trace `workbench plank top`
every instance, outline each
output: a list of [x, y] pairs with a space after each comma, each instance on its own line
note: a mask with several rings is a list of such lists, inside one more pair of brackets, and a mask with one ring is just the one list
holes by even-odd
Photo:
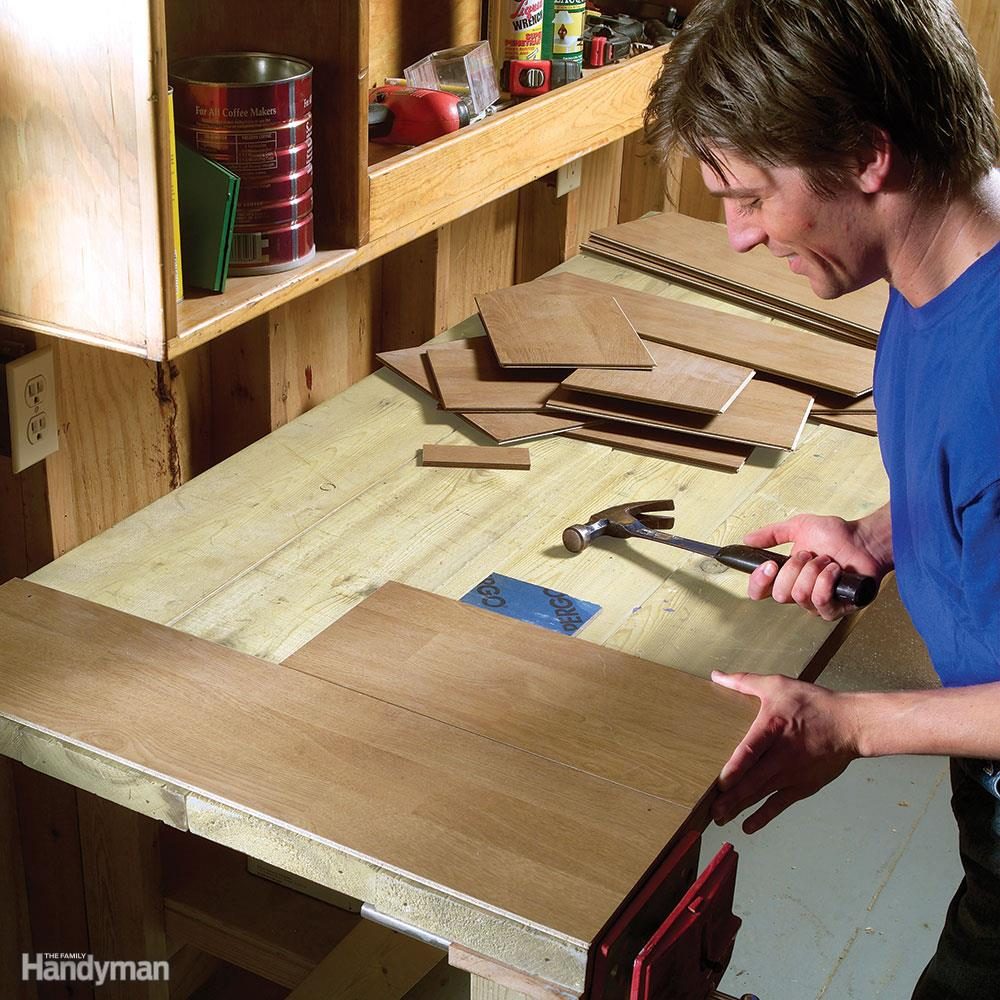
[[0, 641], [6, 653], [0, 668], [0, 714], [174, 783], [271, 820], [277, 826], [303, 831], [345, 851], [377, 859], [379, 865], [427, 885], [444, 886], [488, 911], [501, 911], [547, 935], [589, 943], [663, 848], [665, 838], [686, 821], [687, 809], [297, 671], [281, 668], [174, 630], [16, 579], [0, 587]]

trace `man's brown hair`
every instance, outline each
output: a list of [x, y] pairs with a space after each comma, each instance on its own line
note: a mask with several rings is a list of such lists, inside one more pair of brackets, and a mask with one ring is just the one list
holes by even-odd
[[830, 195], [840, 186], [850, 160], [872, 146], [874, 128], [885, 130], [911, 166], [910, 188], [933, 199], [967, 191], [1000, 160], [1000, 141], [993, 103], [970, 43], [951, 0], [700, 0], [666, 55], [645, 114], [647, 140], [664, 156], [675, 147], [702, 160], [724, 180], [717, 152], [732, 152], [759, 166], [799, 166], [816, 192]]

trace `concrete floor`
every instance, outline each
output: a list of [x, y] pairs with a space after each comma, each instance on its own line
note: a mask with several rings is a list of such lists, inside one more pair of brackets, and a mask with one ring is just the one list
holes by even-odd
[[[725, 827], [708, 829], [703, 842], [703, 865], [726, 840], [734, 844], [740, 854], [736, 912], [744, 921], [722, 989], [731, 994], [756, 993], [762, 1000], [906, 1000], [935, 946], [947, 905], [961, 877], [956, 834], [950, 811], [947, 761], [941, 758], [913, 757], [855, 761], [839, 779], [808, 801], [799, 803], [751, 838], [741, 834], [738, 820]], [[903, 610], [891, 580], [881, 596], [866, 613], [818, 683], [843, 690], [932, 687], [937, 684], [923, 648]]]

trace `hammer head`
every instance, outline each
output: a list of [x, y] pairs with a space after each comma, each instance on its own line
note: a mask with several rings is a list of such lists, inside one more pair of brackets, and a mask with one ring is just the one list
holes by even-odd
[[673, 527], [674, 519], [669, 516], [664, 517], [656, 516], [654, 512], [674, 510], [674, 502], [670, 499], [618, 505], [592, 514], [586, 524], [571, 525], [565, 529], [562, 536], [563, 544], [570, 552], [578, 553], [588, 546], [593, 540], [602, 535], [617, 537], [630, 537], [633, 533], [630, 528], [637, 524], [652, 530], [667, 530]]

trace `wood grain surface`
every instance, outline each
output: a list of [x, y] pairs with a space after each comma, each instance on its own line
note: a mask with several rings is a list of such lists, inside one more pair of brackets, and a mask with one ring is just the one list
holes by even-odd
[[547, 283], [531, 282], [476, 297], [479, 311], [500, 365], [516, 367], [552, 367], [653, 368], [654, 362], [614, 298], [606, 295], [585, 296], [550, 291]]
[[11, 581], [0, 588], [0, 641], [9, 653], [0, 664], [0, 712], [145, 771], [168, 776], [186, 788], [370, 858], [412, 880], [450, 890], [581, 942], [590, 942], [688, 814], [687, 808], [487, 739], [303, 673], [273, 665], [182, 633], [23, 581]]
[[689, 462], [711, 468], [734, 472], [739, 471], [752, 451], [752, 446], [687, 435], [683, 433], [606, 420], [566, 431], [567, 437], [661, 458]]
[[498, 362], [488, 338], [481, 337], [470, 340], [468, 350], [427, 350], [426, 357], [436, 394], [444, 409], [468, 413], [481, 412], [537, 412], [543, 408], [546, 400], [564, 378], [571, 374], [571, 369], [561, 368], [533, 370], [505, 369]]
[[663, 213], [595, 232], [594, 237], [601, 242], [617, 244], [659, 261], [673, 263], [677, 268], [708, 283], [719, 283], [746, 290], [756, 297], [772, 298], [795, 309], [828, 317], [833, 323], [856, 327], [877, 335], [887, 302], [888, 288], [883, 281], [834, 300], [820, 300], [812, 292], [808, 281], [791, 273], [786, 263], [774, 257], [763, 246], [744, 254], [735, 254], [729, 244], [725, 226], [693, 219], [677, 213]]
[[[285, 665], [490, 739], [692, 809], [702, 798], [757, 711], [747, 699], [726, 697], [708, 681], [480, 609], [396, 583], [388, 583], [285, 661]], [[406, 649], [405, 678], [399, 675], [398, 650]]]
[[609, 397], [592, 395], [559, 387], [548, 400], [547, 408], [555, 412], [568, 412], [599, 419], [612, 419], [646, 426], [670, 429], [727, 440], [788, 450], [795, 450], [812, 403], [812, 397], [792, 389], [754, 379], [723, 414], [705, 414]]
[[567, 271], [544, 277], [562, 289], [613, 294], [642, 338], [748, 366], [752, 368], [857, 397], [872, 390], [874, 353], [871, 349], [792, 327], [742, 317], [660, 295], [650, 294], [587, 278]]
[[529, 470], [531, 465], [529, 449], [523, 448], [507, 448], [482, 446], [425, 444], [422, 449], [421, 461], [423, 466], [430, 467], [517, 470]]
[[562, 385], [566, 388], [642, 402], [707, 413], [723, 413], [755, 375], [753, 369], [700, 355], [663, 344], [647, 343], [647, 348], [657, 366], [649, 371], [633, 371], [602, 369], [579, 369], [563, 380]]

